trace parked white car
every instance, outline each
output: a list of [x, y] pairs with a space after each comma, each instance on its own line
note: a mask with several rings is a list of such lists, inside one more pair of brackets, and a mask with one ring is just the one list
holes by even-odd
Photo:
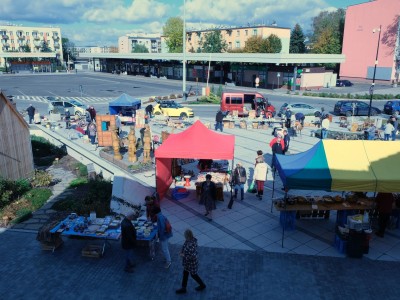
[[54, 113], [65, 114], [65, 109], [69, 109], [69, 111], [71, 115], [75, 115], [79, 117], [83, 116], [86, 114], [86, 110], [85, 106], [81, 103], [75, 100], [69, 100], [67, 101], [51, 101], [48, 106], [48, 110], [49, 114]]

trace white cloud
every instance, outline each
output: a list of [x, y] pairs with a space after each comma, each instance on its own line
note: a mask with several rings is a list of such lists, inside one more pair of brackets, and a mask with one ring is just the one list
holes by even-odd
[[323, 0], [304, 0], [300, 1], [286, 0], [282, 0], [278, 1], [274, 0], [222, 0], [218, 1], [196, 0], [187, 0], [186, 7], [187, 20], [194, 23], [198, 22], [209, 23], [220, 25], [240, 26], [249, 24], [264, 24], [269, 25], [275, 20], [280, 27], [292, 27], [297, 23], [304, 25], [304, 23], [310, 24], [312, 17], [317, 15], [320, 11], [333, 9]]
[[157, 1], [149, 0], [133, 0], [129, 7], [124, 6], [122, 3], [116, 5], [110, 1], [110, 7], [93, 8], [84, 13], [83, 18], [88, 21], [95, 22], [125, 21], [126, 22], [137, 23], [153, 19], [161, 18], [165, 16], [167, 11], [168, 5], [162, 3]]

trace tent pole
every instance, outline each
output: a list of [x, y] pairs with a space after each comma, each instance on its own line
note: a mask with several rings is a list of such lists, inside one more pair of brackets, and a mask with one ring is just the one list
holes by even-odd
[[234, 159], [232, 159], [231, 171], [230, 178], [229, 187], [230, 185], [230, 200], [228, 204], [228, 208], [231, 209], [232, 209], [233, 203], [234, 201], [232, 187], [233, 170], [234, 163]]
[[274, 170], [273, 173], [273, 188], [271, 200], [271, 212], [272, 214], [273, 202], [274, 197], [275, 185], [275, 176], [276, 170]]
[[283, 219], [282, 230], [282, 236], [281, 247], [283, 248], [284, 235], [286, 224], [287, 210], [286, 212], [287, 202], [287, 193], [285, 190], [284, 201], [284, 209], [283, 213], [284, 213]]

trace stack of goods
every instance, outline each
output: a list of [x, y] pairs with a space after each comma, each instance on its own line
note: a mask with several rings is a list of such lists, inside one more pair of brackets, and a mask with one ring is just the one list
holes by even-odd
[[205, 181], [206, 181], [206, 175], [209, 174], [213, 177], [212, 178], [211, 180], [217, 185], [223, 185], [227, 182], [229, 181], [229, 175], [225, 173], [214, 172], [210, 172], [208, 173], [199, 173], [197, 179], [197, 183], [201, 183]]

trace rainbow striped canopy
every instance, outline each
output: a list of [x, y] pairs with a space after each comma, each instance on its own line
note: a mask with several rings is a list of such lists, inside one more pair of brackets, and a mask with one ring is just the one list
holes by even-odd
[[276, 166], [284, 186], [290, 189], [315, 190], [336, 191], [375, 192], [400, 192], [400, 142], [372, 141], [322, 140], [307, 151], [293, 155], [277, 155], [277, 162]]

